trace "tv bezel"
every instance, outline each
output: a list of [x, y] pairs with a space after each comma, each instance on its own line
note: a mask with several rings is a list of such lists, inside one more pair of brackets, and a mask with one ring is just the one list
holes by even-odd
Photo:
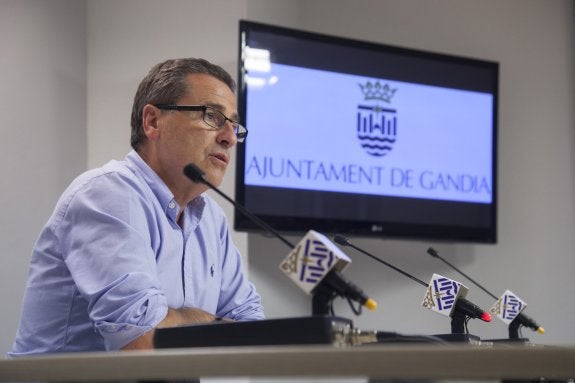
[[[350, 219], [330, 219], [306, 217], [291, 217], [276, 215], [254, 214], [278, 232], [299, 235], [311, 229], [328, 234], [337, 233], [351, 236], [407, 239], [418, 240], [435, 240], [455, 242], [490, 243], [497, 243], [497, 175], [499, 72], [499, 64], [492, 61], [421, 50], [347, 38], [266, 24], [244, 20], [240, 20], [238, 63], [238, 113], [241, 121], [246, 121], [246, 102], [247, 88], [245, 80], [246, 70], [243, 65], [242, 51], [246, 41], [246, 34], [253, 31], [275, 34], [305, 40], [369, 50], [383, 51], [400, 56], [429, 59], [452, 64], [471, 65], [484, 68], [492, 72], [493, 105], [492, 160], [492, 202], [490, 206], [490, 223], [488, 227], [466, 227], [442, 224], [429, 224], [375, 221], [361, 221]], [[235, 200], [241, 205], [251, 211], [249, 206], [245, 206], [246, 199], [245, 188], [248, 187], [262, 195], [270, 188], [244, 184], [245, 158], [245, 147], [238, 143], [236, 159]], [[447, 201], [429, 201], [420, 199], [379, 196], [388, 204], [418, 204], [448, 207], [460, 203]], [[266, 231], [236, 208], [234, 212], [234, 230], [246, 232], [259, 232]], [[303, 191], [303, 193], [331, 193], [321, 192]], [[476, 84], [481, 87], [486, 84]], [[295, 189], [294, 193], [301, 193]]]

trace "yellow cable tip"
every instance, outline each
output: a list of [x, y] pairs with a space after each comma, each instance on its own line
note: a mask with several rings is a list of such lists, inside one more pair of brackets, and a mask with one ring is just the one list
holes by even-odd
[[543, 334], [545, 333], [545, 331], [543, 327], [539, 327], [537, 330], [538, 333]]
[[370, 298], [364, 303], [364, 305], [365, 307], [372, 311], [377, 309], [377, 302]]

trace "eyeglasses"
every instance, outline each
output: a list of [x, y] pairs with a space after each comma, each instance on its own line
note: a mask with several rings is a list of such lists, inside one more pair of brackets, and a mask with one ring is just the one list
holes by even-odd
[[225, 125], [227, 121], [229, 121], [237, 138], [237, 141], [241, 143], [244, 142], [248, 132], [246, 128], [238, 122], [231, 119], [218, 110], [210, 106], [202, 105], [178, 105], [160, 104], [154, 106], [162, 110], [191, 111], [203, 111], [203, 119], [205, 123], [216, 130], [222, 129]]

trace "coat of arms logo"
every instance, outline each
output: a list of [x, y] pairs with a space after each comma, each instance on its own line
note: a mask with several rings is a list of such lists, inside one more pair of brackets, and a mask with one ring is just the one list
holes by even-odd
[[393, 148], [397, 138], [397, 111], [384, 104], [390, 104], [392, 98], [398, 89], [393, 89], [387, 84], [383, 85], [378, 81], [374, 82], [368, 81], [367, 83], [359, 85], [364, 96], [365, 103], [358, 105], [357, 120], [357, 136], [362, 147], [369, 155], [380, 157], [387, 155]]

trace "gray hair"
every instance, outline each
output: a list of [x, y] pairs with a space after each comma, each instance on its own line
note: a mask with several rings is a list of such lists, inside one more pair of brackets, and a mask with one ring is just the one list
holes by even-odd
[[133, 149], [137, 151], [141, 144], [147, 139], [143, 131], [142, 121], [143, 119], [143, 109], [146, 104], [173, 104], [190, 91], [186, 78], [189, 74], [208, 74], [222, 81], [234, 92], [236, 88], [235, 82], [228, 72], [219, 66], [211, 63], [204, 59], [192, 58], [184, 58], [182, 59], [171, 59], [155, 65], [141, 82], [136, 92], [134, 99], [131, 117], [131, 145]]

